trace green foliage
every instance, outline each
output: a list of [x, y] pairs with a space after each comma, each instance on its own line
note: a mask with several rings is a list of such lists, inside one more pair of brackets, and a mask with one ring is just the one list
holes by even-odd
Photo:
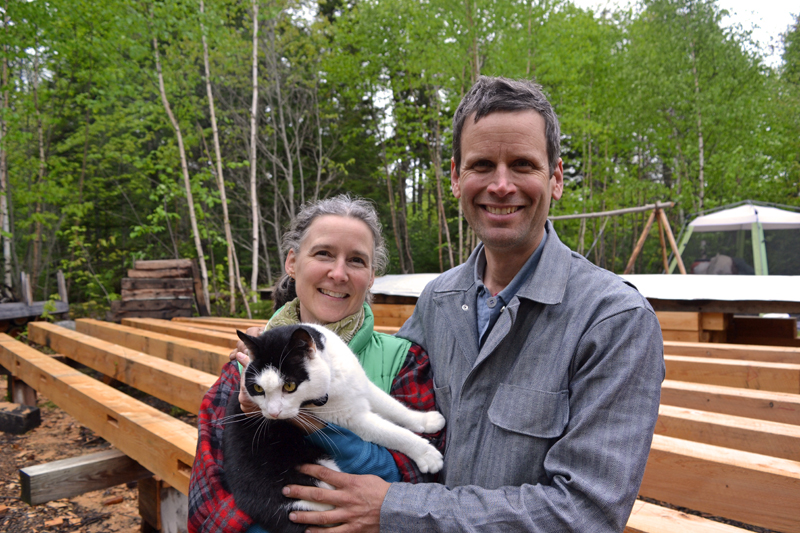
[[[679, 205], [668, 213], [676, 233], [693, 211], [748, 199], [800, 205], [800, 43], [797, 17], [787, 23], [782, 64], [771, 69], [744, 30], [722, 27], [724, 12], [711, 0], [644, 0], [630, 10], [591, 12], [562, 1], [367, 0], [360, 2], [289, 0], [259, 4], [256, 194], [260, 212], [260, 244], [253, 250], [250, 187], [250, 107], [252, 99], [252, 1], [206, 0], [202, 16], [195, 0], [143, 3], [130, 0], [9, 2], [9, 22], [0, 32], [0, 57], [8, 61], [8, 106], [0, 104], [4, 135], [0, 145], [8, 164], [10, 267], [16, 280], [21, 270], [33, 275], [36, 300], [53, 293], [57, 268], [65, 272], [74, 316], [100, 316], [121, 291], [120, 280], [136, 260], [195, 256], [176, 135], [164, 109], [155, 72], [154, 37], [157, 41], [166, 95], [184, 138], [194, 203], [218, 313], [229, 312], [227, 248], [217, 181], [213, 129], [205, 83], [202, 36], [206, 37], [226, 193], [241, 278], [249, 281], [253, 253], [259, 261], [259, 284], [270, 284], [281, 270], [280, 240], [293, 212], [306, 201], [347, 191], [376, 202], [391, 255], [389, 272], [434, 271], [450, 266], [437, 203], [437, 179], [442, 187], [445, 223], [458, 258], [458, 205], [448, 190], [452, 117], [459, 100], [479, 73], [538, 80], [561, 116], [566, 186], [564, 198], [552, 207], [553, 215], [615, 209], [671, 199]], [[643, 215], [627, 215], [614, 221], [558, 222], [557, 229], [564, 242], [602, 266], [621, 272], [644, 223]], [[656, 239], [649, 239], [636, 272], [660, 271]], [[256, 302], [256, 317], [270, 313], [268, 303]]]

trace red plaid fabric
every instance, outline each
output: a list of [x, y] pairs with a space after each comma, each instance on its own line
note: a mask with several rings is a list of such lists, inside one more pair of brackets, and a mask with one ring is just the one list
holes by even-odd
[[[234, 533], [245, 532], [253, 522], [248, 516], [236, 507], [233, 497], [224, 484], [222, 439], [223, 426], [220, 422], [225, 415], [228, 401], [232, 394], [238, 393], [240, 377], [236, 363], [228, 363], [224, 367], [219, 378], [204, 397], [198, 417], [199, 434], [197, 450], [190, 483], [188, 529], [190, 533]], [[415, 410], [428, 411], [435, 408], [432, 376], [427, 353], [419, 346], [412, 344], [403, 367], [393, 382], [391, 395], [407, 406]], [[412, 483], [434, 481], [436, 477], [420, 473], [413, 461], [401, 453], [391, 451], [399, 469], [403, 481]], [[444, 430], [433, 436], [426, 435], [440, 451], [444, 452]]]

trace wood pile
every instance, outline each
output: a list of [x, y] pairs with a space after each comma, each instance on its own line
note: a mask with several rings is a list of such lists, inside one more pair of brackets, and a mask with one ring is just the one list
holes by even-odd
[[162, 260], [136, 261], [133, 269], [128, 270], [128, 277], [122, 279], [120, 300], [112, 302], [109, 320], [117, 322], [130, 317], [168, 318], [193, 316], [193, 305], [201, 316], [209, 315], [209, 310], [205, 309], [202, 285], [195, 260], [177, 259], [175, 260]]
[[[667, 378], [662, 387], [662, 404], [640, 495], [627, 526], [628, 532], [743, 532], [739, 527], [704, 517], [712, 516], [776, 531], [800, 533], [800, 513], [796, 512], [800, 495], [800, 348], [732, 345], [670, 341], [665, 343]], [[264, 325], [265, 321], [202, 318], [167, 321], [148, 318], [129, 319], [120, 325], [85, 319], [77, 320], [77, 332], [40, 322], [29, 325], [30, 340], [188, 411], [197, 412], [201, 398], [229, 357], [235, 329]], [[0, 364], [48, 398], [155, 475], [161, 482], [186, 495], [196, 442], [197, 429], [153, 409], [9, 337], [0, 335]], [[159, 505], [149, 494], [140, 492], [144, 510]], [[682, 513], [674, 507], [693, 509], [703, 516]], [[151, 493], [163, 495], [163, 486]]]

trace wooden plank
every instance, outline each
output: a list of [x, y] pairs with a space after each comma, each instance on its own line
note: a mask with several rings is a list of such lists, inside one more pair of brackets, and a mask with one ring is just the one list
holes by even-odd
[[701, 335], [701, 331], [690, 331], [668, 330], [662, 330], [662, 336], [664, 341], [677, 342], [700, 342]]
[[377, 315], [374, 319], [377, 326], [390, 327], [401, 327], [407, 320], [407, 318], [393, 317], [377, 317]]
[[800, 515], [797, 511], [797, 503], [800, 499], [800, 463], [793, 461], [657, 435], [655, 434], [640, 491], [641, 496], [658, 500], [746, 523], [779, 531], [800, 531]]
[[700, 326], [702, 330], [723, 331], [727, 330], [730, 318], [730, 315], [725, 313], [700, 313], [700, 319], [701, 323]]
[[794, 394], [800, 393], [800, 365], [779, 363], [754, 362], [729, 359], [720, 359], [665, 355], [666, 379], [749, 389], [764, 390]]
[[223, 367], [229, 360], [230, 349], [190, 340], [101, 321], [90, 319], [78, 319], [75, 324], [78, 332], [115, 344], [194, 369], [217, 376]]
[[379, 317], [385, 318], [386, 317], [407, 319], [412, 315], [416, 305], [377, 304], [372, 304], [371, 308], [376, 319]]
[[800, 313], [800, 302], [765, 300], [739, 300], [733, 301], [711, 300], [676, 300], [652, 298], [647, 298], [654, 310], [661, 311], [704, 312], [713, 312], [737, 314], [770, 313]]
[[171, 259], [169, 260], [138, 260], [134, 262], [134, 268], [137, 270], [152, 270], [175, 269], [190, 269], [192, 265], [192, 259]]
[[187, 289], [191, 291], [193, 287], [193, 278], [156, 278], [152, 279], [148, 278], [123, 278], [121, 281], [121, 290], [128, 290], [151, 289]]
[[157, 288], [135, 289], [121, 289], [121, 298], [126, 301], [131, 300], [140, 300], [163, 299], [174, 298], [191, 299], [194, 290], [191, 288]]
[[788, 424], [800, 425], [800, 395], [720, 386], [704, 384], [665, 380], [662, 385], [661, 394], [661, 404], [726, 414]]
[[0, 334], [0, 365], [12, 370], [14, 374], [41, 391], [46, 391], [47, 397], [62, 409], [127, 455], [183, 493], [188, 495], [188, 487], [197, 441], [197, 429], [169, 416], [70, 367], [4, 334]]
[[710, 520], [639, 500], [634, 503], [632, 511], [624, 531], [626, 533], [742, 533], [746, 530], [722, 523]]
[[171, 320], [162, 320], [146, 318], [127, 318], [122, 320], [122, 325], [135, 328], [187, 339], [223, 347], [230, 349], [236, 348], [238, 341], [235, 328], [226, 328], [227, 332], [217, 332], [182, 324]]
[[210, 316], [210, 310], [205, 303], [210, 301], [203, 283], [197, 261], [193, 259], [191, 262], [191, 268], [194, 285], [194, 294], [199, 316]]
[[745, 337], [739, 336], [730, 341], [743, 344], [754, 345], [781, 346], [797, 348], [800, 348], [800, 339], [796, 339], [775, 337]]
[[[47, 302], [42, 301], [34, 302], [30, 305], [20, 302], [4, 303], [0, 304], [0, 320], [7, 320], [19, 318], [36, 317], [40, 317], [44, 312], [44, 307]], [[52, 303], [56, 306], [53, 314], [67, 313], [69, 310], [69, 305], [61, 301], [57, 300]]]
[[676, 355], [696, 357], [744, 360], [777, 363], [800, 364], [800, 349], [789, 347], [777, 347], [754, 345], [707, 343], [664, 341], [664, 353], [668, 355]]
[[373, 329], [378, 332], [384, 333], [392, 335], [396, 334], [399, 331], [400, 327], [398, 326], [380, 326], [376, 325]]
[[66, 459], [20, 469], [21, 499], [30, 505], [36, 505], [54, 500], [76, 496], [90, 491], [106, 489], [114, 486], [139, 480], [152, 476], [150, 472], [119, 450], [107, 450], [78, 457]]
[[190, 298], [166, 298], [164, 299], [130, 300], [117, 301], [118, 305], [114, 306], [114, 311], [119, 313], [146, 311], [167, 311], [192, 310], [193, 300]]
[[[204, 331], [211, 331], [215, 332], [228, 333], [233, 331], [234, 336], [236, 329], [245, 331], [249, 328], [254, 326], [250, 325], [240, 325], [239, 327], [220, 325], [215, 325], [210, 323], [192, 322], [184, 322], [179, 320], [182, 318], [192, 318], [190, 317], [171, 317], [170, 322], [174, 324], [183, 325]], [[260, 328], [263, 329], [263, 327], [255, 326]]]
[[656, 434], [775, 457], [796, 461], [800, 461], [800, 426], [767, 421], [665, 405], [661, 405], [655, 431]]
[[691, 331], [697, 331], [701, 330], [700, 323], [701, 325], [700, 313], [684, 312], [664, 312], [660, 311], [656, 313], [662, 330]]
[[253, 319], [202, 317], [177, 317], [172, 320], [179, 322], [189, 323], [197, 327], [220, 326], [228, 328], [232, 327], [243, 331], [251, 327], [259, 327], [263, 329], [266, 325], [269, 319]]
[[203, 396], [216, 380], [216, 375], [187, 367], [172, 361], [168, 361], [75, 331], [48, 323], [41, 322], [29, 325], [29, 339], [77, 361], [106, 375], [194, 414], [198, 412]]
[[170, 268], [172, 269], [150, 270], [141, 270], [129, 269], [127, 272], [127, 278], [191, 278], [191, 269], [183, 268]]

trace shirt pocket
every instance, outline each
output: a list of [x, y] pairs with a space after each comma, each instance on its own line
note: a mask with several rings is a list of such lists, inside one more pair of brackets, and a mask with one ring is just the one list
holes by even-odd
[[488, 410], [489, 419], [496, 426], [512, 432], [539, 438], [554, 438], [560, 436], [566, 427], [569, 419], [569, 398], [568, 391], [550, 392], [527, 388], [506, 384], [500, 384]]

